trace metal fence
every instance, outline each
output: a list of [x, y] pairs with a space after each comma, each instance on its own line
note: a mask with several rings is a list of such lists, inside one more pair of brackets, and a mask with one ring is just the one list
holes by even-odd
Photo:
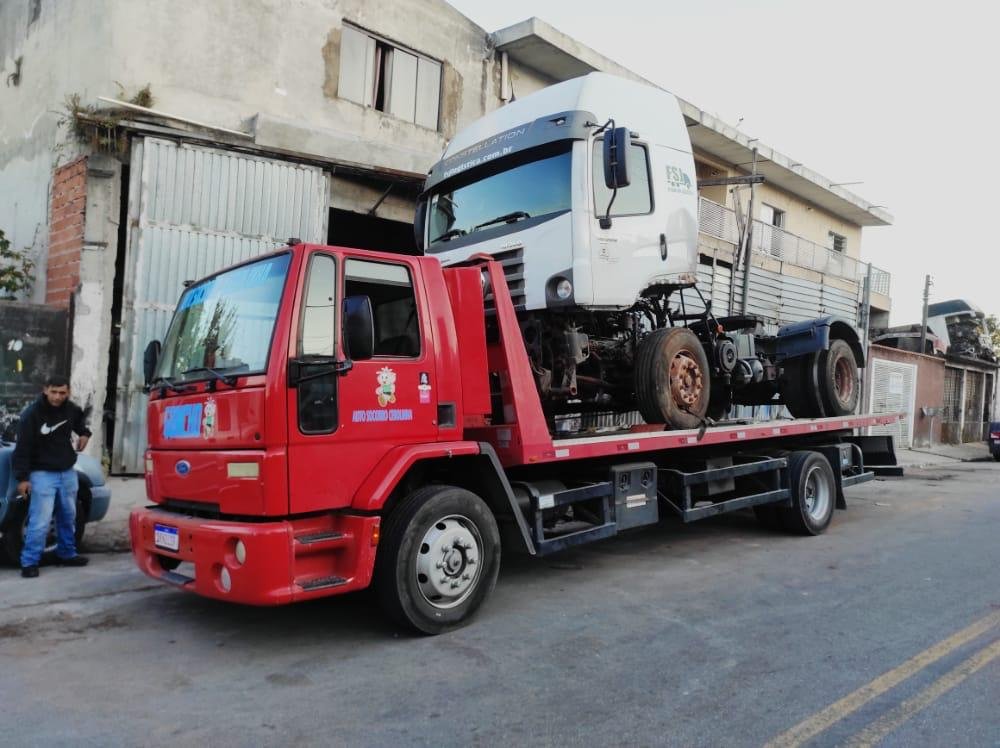
[[[782, 228], [754, 220], [751, 244], [753, 252], [809, 269], [847, 279], [862, 284], [868, 271], [868, 264], [860, 262], [842, 253], [786, 231]], [[739, 241], [739, 225], [735, 211], [701, 196], [699, 200], [699, 225], [701, 233], [720, 239], [735, 246]], [[872, 292], [889, 295], [891, 275], [887, 272], [872, 266]]]

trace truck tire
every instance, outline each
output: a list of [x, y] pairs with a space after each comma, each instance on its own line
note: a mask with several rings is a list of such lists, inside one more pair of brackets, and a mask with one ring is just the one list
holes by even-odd
[[818, 376], [816, 368], [819, 364], [819, 352], [786, 360], [783, 366], [783, 374], [779, 386], [782, 402], [794, 418], [817, 418], [827, 415], [817, 383]]
[[638, 410], [648, 424], [664, 423], [671, 429], [692, 429], [700, 427], [708, 409], [710, 398], [710, 372], [707, 357], [697, 336], [687, 328], [674, 327], [656, 330], [645, 337], [639, 345], [635, 371], [635, 387]]
[[836, 483], [833, 471], [828, 461], [821, 453], [810, 451], [797, 451], [788, 455], [788, 475], [792, 506], [777, 508], [786, 530], [795, 534], [808, 535], [818, 535], [824, 533], [831, 521], [836, 499]]
[[[0, 536], [0, 553], [10, 564], [19, 565], [28, 516], [28, 502], [22, 502], [9, 519], [2, 536]], [[81, 480], [79, 486], [76, 503], [75, 542], [78, 554], [84, 536], [90, 503], [90, 488]], [[54, 518], [53, 513], [53, 519], [50, 523], [50, 528], [43, 549], [43, 554], [53, 554], [56, 548]]]
[[856, 411], [860, 394], [860, 380], [856, 359], [850, 345], [842, 339], [831, 340], [830, 348], [820, 354], [818, 364], [819, 388], [826, 414], [830, 416], [840, 416], [851, 415]]
[[375, 587], [381, 605], [394, 620], [423, 634], [436, 635], [461, 626], [468, 622], [495, 587], [500, 563], [500, 541], [497, 523], [488, 505], [476, 495], [462, 488], [438, 485], [421, 488], [409, 495], [390, 513], [384, 524], [375, 565]]

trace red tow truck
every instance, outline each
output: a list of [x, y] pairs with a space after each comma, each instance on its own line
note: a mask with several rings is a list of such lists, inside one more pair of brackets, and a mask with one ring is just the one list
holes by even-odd
[[478, 610], [496, 583], [502, 551], [541, 556], [656, 522], [670, 511], [686, 522], [751, 507], [765, 524], [810, 536], [826, 531], [835, 507], [845, 508], [844, 490], [895, 463], [889, 438], [857, 436], [858, 429], [895, 420], [887, 415], [727, 423], [670, 431], [661, 424], [595, 426], [591, 414], [581, 413], [570, 430], [544, 413], [502, 265], [486, 255], [446, 269], [433, 257], [412, 257], [337, 247], [295, 244], [207, 277], [184, 290], [163, 345], [150, 343], [145, 362], [150, 393], [145, 481], [152, 506], [134, 510], [129, 521], [134, 560], [147, 575], [203, 596], [252, 605], [277, 605], [359, 590], [374, 584], [386, 612], [403, 624], [432, 635], [463, 624]]

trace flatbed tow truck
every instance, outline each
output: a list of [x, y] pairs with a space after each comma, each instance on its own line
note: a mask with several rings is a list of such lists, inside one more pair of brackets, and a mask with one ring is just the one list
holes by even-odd
[[279, 605], [374, 587], [385, 610], [400, 623], [431, 635], [465, 624], [488, 597], [497, 580], [502, 552], [543, 556], [659, 521], [662, 513], [674, 513], [686, 522], [751, 507], [765, 525], [807, 536], [825, 532], [836, 508], [846, 508], [844, 489], [874, 478], [877, 472], [897, 473], [891, 438], [859, 436], [859, 429], [895, 421], [897, 415], [857, 415], [762, 422], [729, 422], [676, 431], [652, 424], [563, 434], [544, 411], [502, 264], [486, 255], [446, 268], [435, 257], [409, 257], [347, 248], [297, 244], [206, 277], [184, 291], [162, 348], [155, 340], [148, 349], [149, 435], [145, 480], [152, 506], [133, 510], [130, 521], [132, 551], [139, 568], [152, 577], [204, 596], [253, 605]]

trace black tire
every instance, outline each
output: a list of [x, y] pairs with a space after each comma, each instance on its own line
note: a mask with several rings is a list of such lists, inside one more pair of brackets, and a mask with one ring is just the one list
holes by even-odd
[[825, 408], [817, 385], [817, 367], [819, 363], [819, 352], [789, 359], [783, 365], [784, 371], [779, 385], [782, 401], [794, 418], [817, 418], [826, 415]]
[[1000, 454], [994, 454], [993, 457], [994, 461], [1000, 462]]
[[860, 397], [860, 378], [856, 358], [849, 344], [841, 339], [831, 341], [829, 349], [821, 353], [818, 362], [818, 382], [825, 412], [830, 416], [843, 416], [855, 413]]
[[[404, 499], [384, 521], [374, 572], [375, 588], [381, 605], [394, 620], [423, 634], [435, 635], [460, 627], [469, 621], [495, 587], [500, 565], [500, 539], [496, 521], [488, 505], [476, 495], [464, 489], [451, 486], [429, 486], [417, 490]], [[431, 578], [425, 572], [432, 569], [443, 576]], [[441, 553], [441, 562], [431, 561]]]
[[[5, 526], [5, 530], [0, 538], [0, 553], [9, 563], [19, 566], [28, 516], [28, 510], [29, 502], [20, 502], [19, 506], [14, 510]], [[75, 535], [75, 543], [78, 554], [85, 533], [87, 516], [89, 511], [91, 497], [89, 487], [81, 479], [76, 502]], [[54, 553], [56, 545], [54, 535], [54, 530], [50, 527], [43, 550], [43, 556], [49, 556]]]
[[797, 451], [788, 455], [788, 466], [789, 486], [793, 507], [779, 507], [778, 511], [784, 526], [790, 532], [803, 535], [818, 535], [824, 533], [831, 521], [836, 501], [836, 483], [833, 471], [828, 461], [821, 453], [810, 451]]
[[[709, 407], [710, 395], [710, 371], [707, 356], [697, 336], [687, 328], [675, 327], [656, 330], [645, 337], [640, 344], [636, 359], [635, 380], [637, 407], [646, 423], [665, 423], [670, 429], [691, 429], [700, 427]], [[695, 371], [695, 382], [689, 376], [685, 382], [687, 394], [694, 399], [682, 406], [678, 399], [684, 400], [679, 393], [676, 399], [672, 393], [671, 366], [674, 361]]]

